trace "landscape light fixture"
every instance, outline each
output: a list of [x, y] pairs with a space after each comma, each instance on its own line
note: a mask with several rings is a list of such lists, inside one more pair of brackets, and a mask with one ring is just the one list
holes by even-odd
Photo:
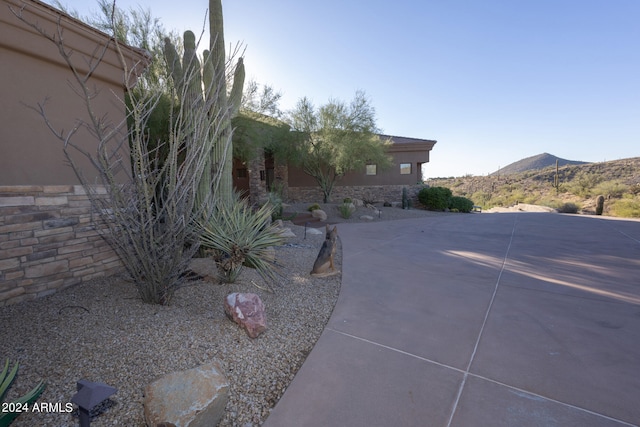
[[77, 393], [71, 398], [71, 402], [79, 406], [79, 413], [80, 427], [90, 427], [90, 411], [106, 399], [117, 391], [117, 389], [108, 385], [102, 383], [92, 382], [85, 380], [81, 380], [77, 382]]

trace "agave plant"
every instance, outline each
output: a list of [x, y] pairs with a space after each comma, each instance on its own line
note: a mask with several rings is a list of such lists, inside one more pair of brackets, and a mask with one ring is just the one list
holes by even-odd
[[199, 222], [201, 244], [205, 249], [212, 253], [222, 280], [228, 283], [234, 283], [244, 265], [253, 268], [265, 279], [275, 280], [277, 268], [271, 247], [282, 245], [284, 240], [279, 229], [271, 223], [271, 216], [273, 212], [273, 206], [268, 203], [255, 211], [242, 199], [238, 193], [234, 193], [231, 202], [219, 202], [213, 209], [212, 214], [206, 222]]
[[[4, 398], [6, 393], [13, 382], [18, 371], [19, 366], [17, 362], [14, 365], [10, 372], [9, 369], [9, 360], [7, 359], [5, 363], [3, 371], [0, 374], [0, 403], [3, 409], [0, 413], [0, 427], [8, 427], [14, 419], [21, 413], [20, 410], [26, 408], [32, 403], [36, 401], [45, 388], [45, 384], [41, 381], [29, 392], [16, 400], [7, 404], [4, 403]], [[9, 409], [6, 413], [4, 410], [5, 407]]]

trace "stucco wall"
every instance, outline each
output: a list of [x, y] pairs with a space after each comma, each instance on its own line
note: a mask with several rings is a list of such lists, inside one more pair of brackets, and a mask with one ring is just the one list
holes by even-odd
[[111, 274], [122, 268], [119, 260], [105, 241], [99, 236], [91, 223], [91, 205], [82, 186], [0, 186], [0, 306], [48, 295], [60, 289], [98, 277]]
[[[37, 110], [39, 104], [44, 105], [48, 121], [56, 131], [64, 131], [66, 136], [80, 122], [89, 120], [86, 104], [73, 88], [80, 90], [69, 68], [58, 51], [57, 46], [16, 17], [10, 7], [30, 22], [35, 23], [50, 35], [57, 35], [59, 19], [66, 50], [73, 51], [72, 62], [80, 74], [88, 72], [87, 61], [100, 62], [86, 85], [93, 96], [91, 107], [97, 116], [106, 118], [113, 129], [120, 128], [120, 141], [126, 132], [125, 114], [122, 102], [124, 91], [124, 77], [123, 68], [107, 36], [39, 2], [15, 0], [3, 0], [0, 4], [0, 78], [2, 85], [2, 101], [0, 105], [0, 185], [59, 185], [79, 183], [75, 174], [65, 160], [62, 141], [56, 139]], [[95, 152], [96, 140], [82, 126], [71, 140], [89, 152]], [[89, 162], [76, 152], [74, 159], [89, 178], [95, 173]], [[142, 64], [144, 57], [123, 46], [124, 56], [130, 58], [129, 67]], [[96, 58], [102, 55], [102, 46], [109, 45], [100, 61]], [[128, 164], [129, 158], [125, 155], [122, 160]]]

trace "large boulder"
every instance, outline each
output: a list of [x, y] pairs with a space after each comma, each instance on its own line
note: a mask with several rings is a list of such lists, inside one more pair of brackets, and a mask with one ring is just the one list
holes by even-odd
[[255, 338], [267, 329], [265, 309], [264, 305], [258, 295], [251, 293], [231, 293], [225, 298], [224, 305], [224, 309], [227, 316], [246, 330], [250, 338]]
[[319, 219], [321, 221], [325, 221], [327, 220], [327, 216], [326, 212], [321, 209], [316, 209], [311, 212], [312, 217], [315, 218]]
[[167, 374], [144, 388], [144, 417], [148, 426], [167, 425], [173, 425], [183, 427], [208, 427], [217, 425], [224, 415], [225, 408], [229, 399], [229, 383], [223, 373], [218, 360], [189, 370]]

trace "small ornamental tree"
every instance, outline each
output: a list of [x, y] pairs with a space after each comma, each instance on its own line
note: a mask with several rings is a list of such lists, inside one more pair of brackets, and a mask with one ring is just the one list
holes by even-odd
[[358, 91], [349, 105], [337, 100], [332, 100], [316, 109], [308, 98], [302, 98], [290, 114], [289, 121], [296, 136], [292, 142], [291, 156], [294, 163], [301, 167], [304, 172], [314, 178], [322, 190], [325, 203], [329, 202], [333, 188], [343, 175], [351, 171], [363, 170], [366, 164], [375, 163], [380, 170], [392, 166], [391, 157], [386, 153], [391, 142], [382, 140], [379, 136], [375, 121], [375, 111], [363, 91]]

